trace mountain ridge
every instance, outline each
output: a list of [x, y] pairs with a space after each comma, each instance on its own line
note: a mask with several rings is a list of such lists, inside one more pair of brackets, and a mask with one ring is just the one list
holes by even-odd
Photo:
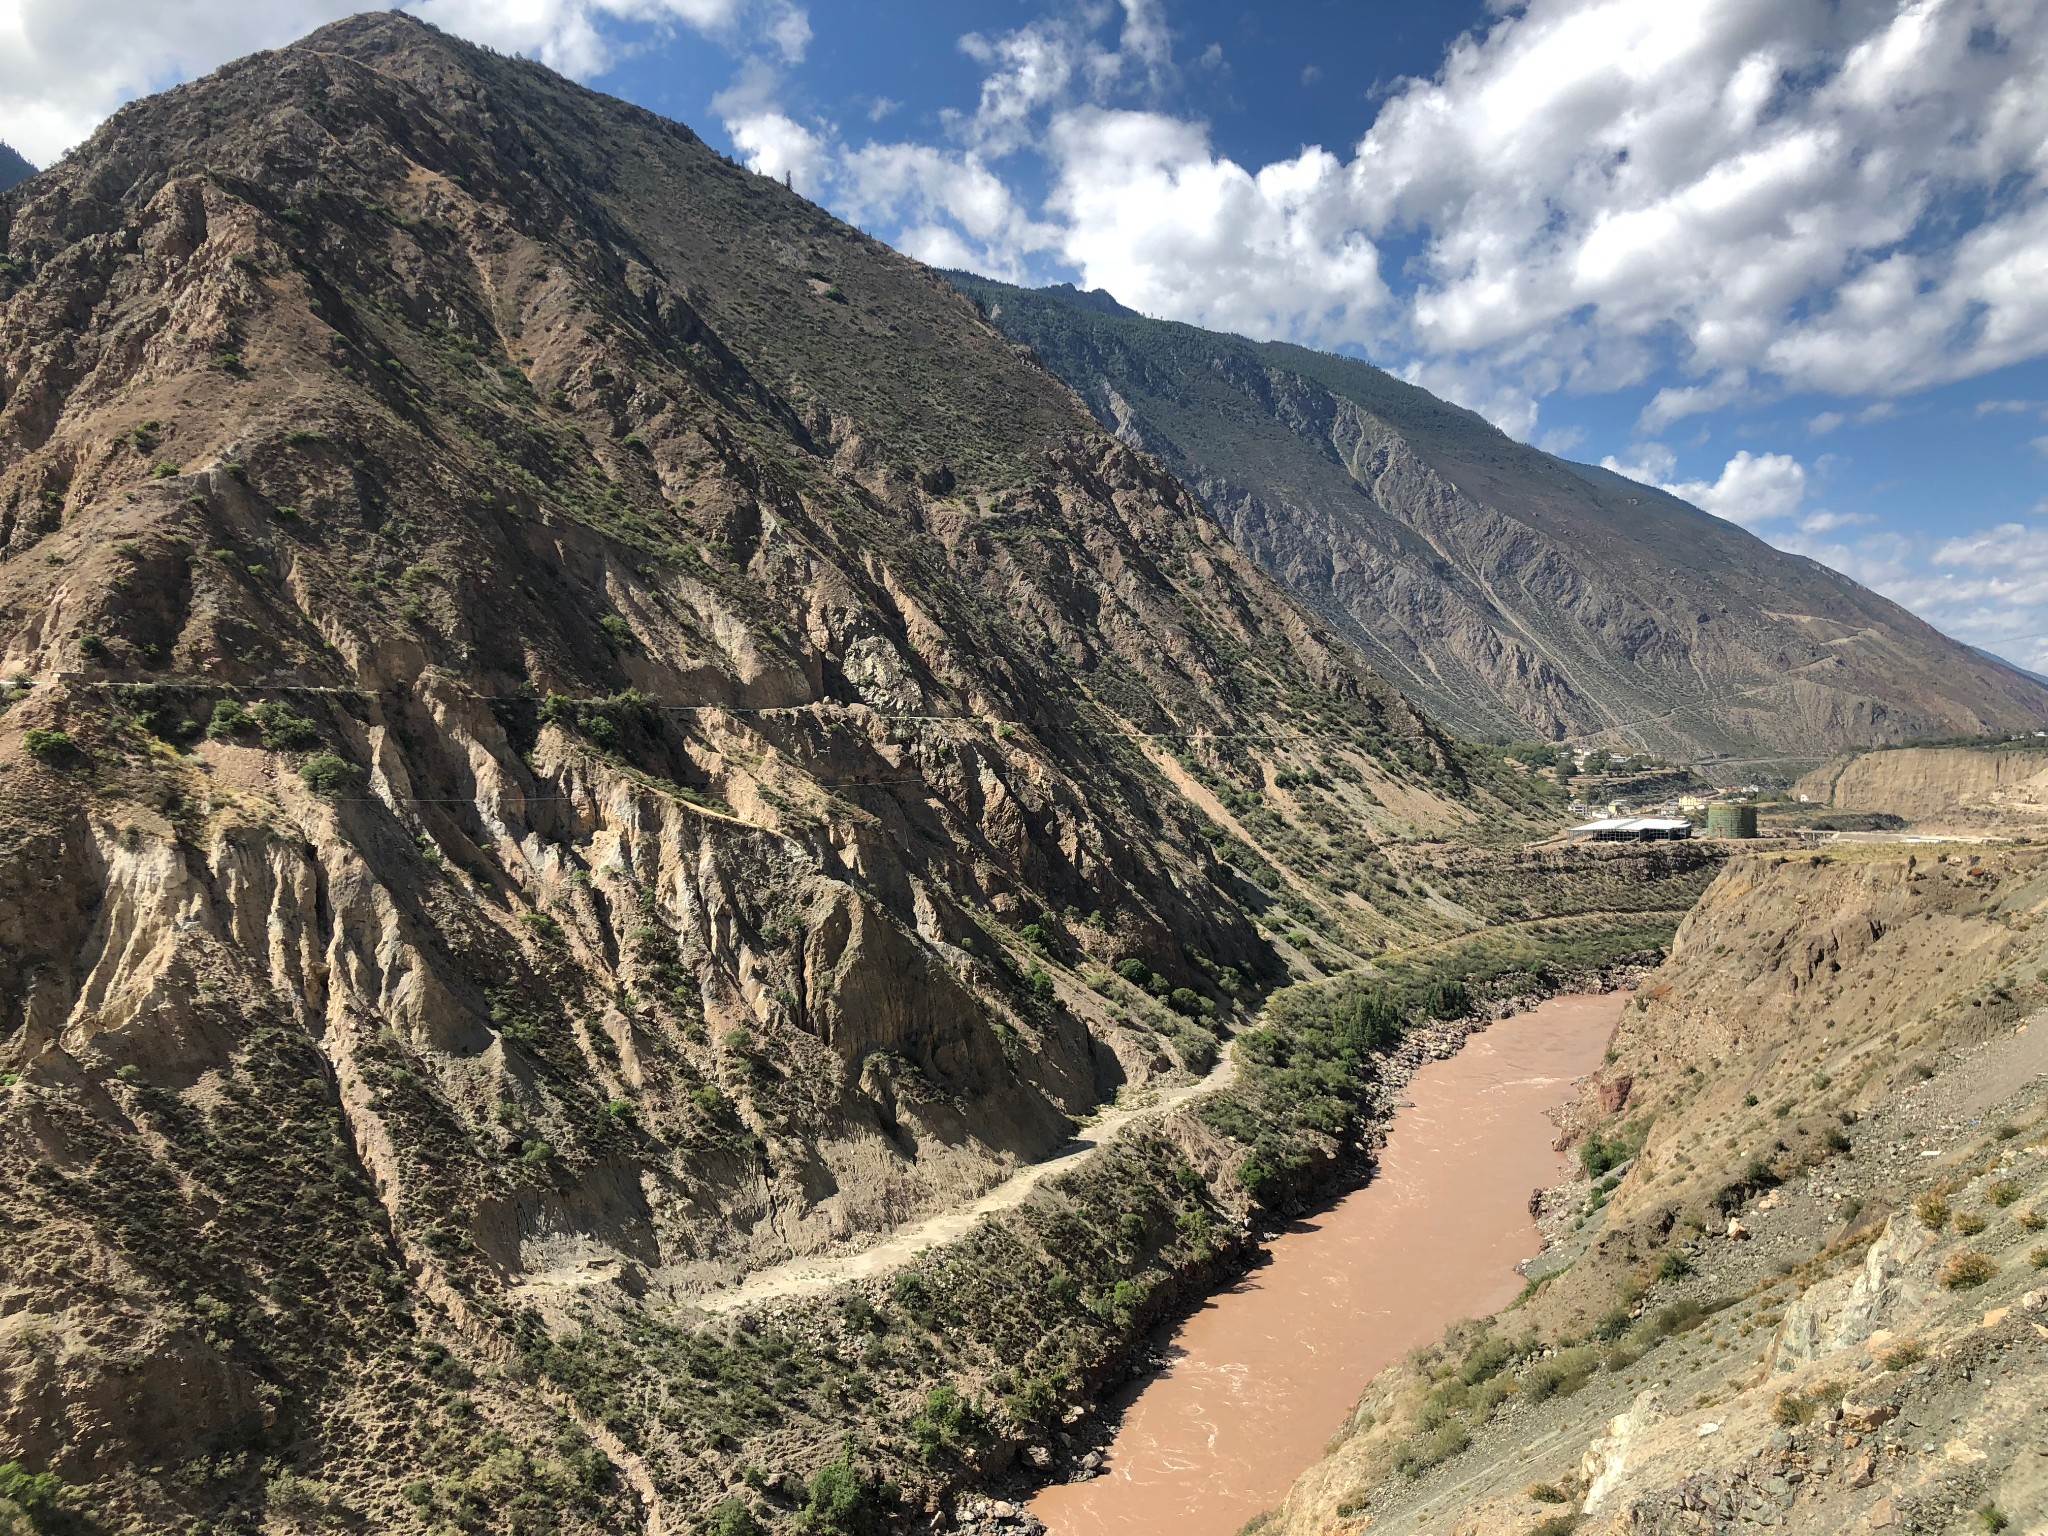
[[[1238, 550], [1167, 470], [1111, 435], [943, 280], [658, 117], [393, 14], [372, 14], [129, 106], [0, 207], [0, 1175], [16, 1194], [0, 1217], [0, 1459], [51, 1473], [125, 1528], [689, 1529], [741, 1499], [789, 1529], [814, 1477], [934, 1501], [986, 1474], [1126, 1367], [1152, 1318], [1222, 1272], [1250, 1218], [1360, 1154], [1374, 1053], [1399, 1045], [1391, 1005], [1297, 1036], [1220, 1129], [1190, 1115], [1107, 1148], [1095, 1196], [1060, 1187], [918, 1271], [924, 1297], [835, 1297], [796, 1318], [709, 1320], [695, 1302], [764, 1268], [858, 1244], [976, 1198], [1115, 1097], [1192, 1083], [1273, 989], [1508, 924], [1494, 974], [1573, 945], [1575, 965], [1653, 950], [1716, 861], [1707, 847], [1487, 856], [1562, 819], [1559, 786], [1440, 729]], [[1405, 980], [1406, 1013], [1461, 1008], [1462, 981]], [[964, 1400], [927, 1453], [907, 1434], [942, 1386]]]
[[1824, 565], [1785, 552], [1660, 490], [1517, 443], [1477, 416], [1366, 364], [1280, 342], [1258, 343], [1135, 315], [1108, 295], [1023, 289], [956, 272], [950, 278], [1082, 395], [1100, 423], [1158, 456], [1193, 486], [1233, 540], [1349, 637], [1424, 708], [1469, 735], [1525, 735], [1645, 748], [1677, 756], [1762, 755], [1791, 759], [1919, 735], [2010, 730], [2048, 721], [2048, 694], [2005, 664], [1994, 665]]

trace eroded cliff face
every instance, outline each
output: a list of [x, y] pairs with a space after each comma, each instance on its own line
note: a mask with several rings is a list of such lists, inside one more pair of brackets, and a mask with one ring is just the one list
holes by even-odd
[[1764, 1526], [1804, 1532], [1946, 1529], [1984, 1509], [2020, 1530], [2048, 1519], [2048, 1483], [2038, 1453], [2038, 1383], [2048, 1364], [2048, 980], [2048, 862], [2038, 850], [1951, 845], [1754, 856], [1730, 864], [1682, 925], [1671, 956], [1626, 1012], [1608, 1064], [1590, 1081], [1567, 1134], [1591, 1148], [1587, 1179], [1544, 1195], [1542, 1220], [1553, 1241], [1527, 1297], [1499, 1317], [1454, 1325], [1442, 1342], [1372, 1383], [1330, 1457], [1301, 1480], [1267, 1528], [1286, 1532], [1447, 1531], [1473, 1536], [1553, 1530], [1709, 1533]]
[[0, 1452], [88, 1485], [109, 1519], [152, 1530], [189, 1518], [318, 1519], [327, 1499], [263, 1468], [280, 1448], [389, 1529], [487, 1508], [516, 1527], [619, 1529], [715, 1492], [671, 1468], [660, 1497], [619, 1426], [526, 1365], [592, 1289], [673, 1309], [750, 1271], [955, 1203], [1057, 1145], [1103, 1100], [1203, 1065], [1242, 1004], [1288, 972], [1272, 927], [1313, 924], [1286, 953], [1303, 972], [1478, 920], [1393, 876], [1381, 844], [1523, 813], [1547, 792], [1446, 739], [1268, 580], [1159, 466], [1111, 438], [941, 282], [667, 123], [393, 16], [360, 18], [120, 113], [80, 152], [0, 205], [0, 673], [0, 1164], [15, 1198], [0, 1259]]
[[2035, 746], [1974, 748], [1909, 748], [1858, 754], [1837, 760], [1799, 779], [1793, 791], [1815, 804], [1841, 810], [1888, 813], [1930, 827], [2025, 830], [2048, 820], [2048, 755]]
[[1074, 386], [1103, 424], [1182, 474], [1236, 543], [1359, 646], [1375, 666], [1439, 719], [1470, 735], [1580, 739], [1674, 754], [1781, 754], [1792, 764], [1819, 753], [1922, 736], [2038, 727], [2048, 719], [2048, 689], [1945, 638], [1896, 606], [1804, 558], [1786, 554], [1653, 488], [1517, 444], [1475, 416], [1356, 360], [1146, 319], [1101, 294], [1022, 289], [954, 273], [995, 322]]

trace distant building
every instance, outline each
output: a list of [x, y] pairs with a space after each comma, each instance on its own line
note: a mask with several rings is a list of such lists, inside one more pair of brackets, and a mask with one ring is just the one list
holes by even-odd
[[1693, 826], [1689, 820], [1677, 818], [1611, 816], [1573, 828], [1569, 835], [1574, 841], [1646, 841], [1687, 839], [1693, 835]]

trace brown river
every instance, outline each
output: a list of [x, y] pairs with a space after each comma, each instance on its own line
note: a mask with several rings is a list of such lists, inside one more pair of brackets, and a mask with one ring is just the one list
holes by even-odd
[[1394, 1119], [1373, 1182], [1272, 1241], [1270, 1262], [1209, 1301], [1174, 1332], [1168, 1368], [1135, 1386], [1101, 1478], [1048, 1488], [1029, 1506], [1055, 1536], [1233, 1536], [1249, 1518], [1276, 1505], [1297, 1476], [1317, 1459], [1372, 1375], [1455, 1320], [1489, 1313], [1515, 1298], [1524, 1283], [1514, 1266], [1540, 1248], [1527, 1203], [1532, 1190], [1557, 1182], [1568, 1164], [1551, 1146], [1558, 1132], [1546, 1112], [1567, 1100], [1574, 1079], [1598, 1067], [1628, 995], [1558, 997], [1472, 1037], [1455, 1057], [1428, 1063], [1416, 1074]]

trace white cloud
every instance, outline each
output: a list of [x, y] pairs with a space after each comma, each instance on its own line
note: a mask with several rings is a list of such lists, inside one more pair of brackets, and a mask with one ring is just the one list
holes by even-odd
[[259, 48], [277, 46], [355, 9], [344, 0], [278, 0], [262, 5], [221, 0], [209, 4], [169, 6], [154, 0], [103, 0], [93, 5], [69, 0], [0, 0], [0, 119], [6, 139], [36, 164], [47, 165], [82, 140], [122, 102]]
[[1344, 171], [1336, 157], [1316, 148], [1253, 173], [1212, 152], [1203, 128], [1159, 113], [1087, 108], [1061, 114], [1053, 123], [1047, 152], [1055, 177], [1046, 208], [1064, 227], [1059, 249], [1088, 287], [1104, 287], [1143, 313], [1199, 318], [1211, 327], [1258, 336], [1287, 335], [1334, 342], [1363, 333], [1387, 296], [1374, 243], [1342, 220]]
[[[114, 108], [137, 96], [204, 73], [246, 53], [287, 44], [317, 27], [362, 9], [350, 0], [198, 0], [170, 5], [153, 0], [0, 0], [0, 118], [10, 142], [39, 164], [47, 164], [84, 139]], [[403, 7], [457, 35], [507, 51], [524, 53], [579, 79], [601, 74], [646, 40], [682, 26], [738, 46], [757, 30], [788, 64], [801, 59], [810, 36], [807, 13], [785, 0], [417, 0]]]
[[[1026, 149], [1043, 156], [1051, 190], [1039, 217], [1062, 227], [1056, 251], [1079, 278], [1153, 314], [1327, 345], [1355, 342], [1406, 372], [1454, 378], [1497, 422], [1534, 422], [1538, 402], [1561, 388], [1601, 391], [1663, 381], [1639, 423], [1643, 432], [1782, 390], [1889, 398], [2048, 353], [2048, 147], [2048, 8], [2029, 0], [1735, 0], [1680, 6], [1665, 0], [1526, 0], [1457, 42], [1434, 78], [1398, 83], [1349, 155], [1316, 148], [1259, 168], [1218, 155], [1205, 125], [1113, 97], [1172, 80], [1169, 40], [1154, 5], [1125, 0], [962, 41], [984, 72], [976, 110], [953, 119], [953, 135], [994, 167]], [[1379, 247], [1393, 241], [1420, 245], [1387, 284]], [[1034, 244], [988, 254], [1009, 271], [1043, 248]], [[1110, 17], [1123, 18], [1114, 45], [1101, 40]], [[1988, 209], [1974, 224], [1956, 208]]]
[[1946, 540], [1929, 557], [1930, 568], [1916, 570], [1880, 588], [1949, 632], [2037, 670], [2048, 669], [2048, 525], [2013, 522]]
[[805, 196], [816, 196], [824, 184], [823, 172], [830, 152], [822, 137], [778, 111], [759, 111], [728, 123], [728, 130], [744, 162], [757, 172], [778, 179], [786, 179]]
[[1844, 528], [1874, 524], [1877, 520], [1872, 515], [1860, 513], [1841, 513], [1830, 511], [1820, 511], [1802, 517], [1799, 522], [1799, 531], [1804, 535], [1815, 536], [1836, 532]]
[[[1773, 453], [1755, 454], [1743, 449], [1727, 461], [1717, 481], [1668, 479], [1675, 467], [1675, 457], [1660, 444], [1639, 445], [1635, 461], [1627, 464], [1612, 457], [1603, 458], [1603, 467], [1659, 488], [1725, 520], [1749, 527], [1787, 519], [1797, 513], [1807, 494], [1807, 469], [1791, 455]], [[1822, 514], [1808, 521], [1818, 523], [1832, 514]]]
[[1827, 435], [1839, 429], [1848, 419], [1844, 413], [1837, 411], [1826, 411], [1816, 415], [1807, 422], [1809, 432], [1815, 436]]

